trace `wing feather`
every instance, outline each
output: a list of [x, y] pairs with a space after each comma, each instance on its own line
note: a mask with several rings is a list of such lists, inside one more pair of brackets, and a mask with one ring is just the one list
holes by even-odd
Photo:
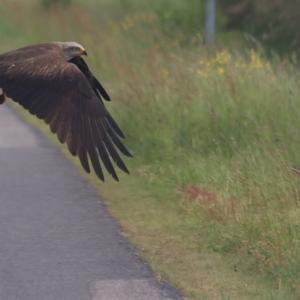
[[88, 137], [89, 143], [88, 148], [88, 152], [94, 169], [98, 178], [104, 181], [104, 177], [101, 166], [99, 161], [99, 157], [97, 153], [97, 149], [95, 147], [95, 135], [94, 128], [92, 124], [90, 119], [89, 119], [85, 122], [88, 122], [87, 126], [89, 126], [89, 130], [87, 131], [89, 136]]
[[[104, 181], [104, 175], [101, 161], [108, 172], [114, 179], [119, 180], [114, 167], [113, 162], [122, 170], [128, 174], [128, 170], [117, 150], [127, 156], [132, 156], [120, 139], [124, 137], [123, 132], [106, 109], [102, 101], [102, 96], [105, 100], [110, 100], [109, 96], [98, 80], [92, 74], [83, 59], [78, 58], [70, 62], [66, 62], [59, 51], [54, 47], [47, 48], [47, 44], [34, 49], [26, 48], [18, 50], [15, 54], [11, 53], [4, 55], [0, 55], [0, 86], [8, 97], [17, 102], [31, 113], [49, 124], [51, 131], [56, 134], [61, 143], [66, 143], [68, 148], [72, 155], [77, 155], [84, 170], [90, 174], [90, 163], [98, 177]], [[23, 52], [25, 59], [21, 59]]]
[[108, 137], [106, 132], [102, 124], [101, 125], [100, 130], [104, 131], [103, 132], [103, 141], [110, 155], [119, 168], [125, 172], [125, 173], [129, 173], [129, 172], [126, 166], [121, 158], [115, 148], [111, 142], [110, 138]]
[[110, 97], [104, 88], [101, 84], [90, 71], [87, 64], [86, 63], [83, 58], [79, 57], [76, 57], [72, 59], [71, 58], [70, 62], [76, 65], [86, 77], [96, 94], [102, 101], [101, 96], [106, 100], [109, 101], [111, 100]]
[[97, 148], [102, 161], [103, 161], [105, 167], [109, 174], [111, 174], [112, 177], [118, 181], [119, 180], [117, 175], [112, 164], [103, 142], [103, 137], [102, 139], [103, 132], [100, 131], [98, 126], [97, 121], [94, 121], [95, 131], [96, 129], [98, 139], [97, 144]]
[[105, 125], [105, 129], [108, 133], [114, 144], [123, 154], [129, 157], [132, 157], [131, 153], [129, 151], [124, 145], [116, 134], [112, 129], [108, 122], [107, 121]]

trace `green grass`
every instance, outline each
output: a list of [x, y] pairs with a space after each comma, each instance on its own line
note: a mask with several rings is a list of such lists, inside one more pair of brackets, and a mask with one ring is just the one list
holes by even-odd
[[[124, 14], [118, 2], [88, 2], [88, 7], [76, 5], [68, 10], [54, 9], [47, 12], [29, 1], [25, 4], [21, 1], [5, 1], [0, 7], [3, 17], [0, 33], [3, 42], [1, 46], [2, 51], [26, 44], [47, 40], [77, 40], [85, 45], [89, 53], [88, 62], [112, 95], [113, 103], [107, 105], [127, 134], [126, 143], [135, 155], [133, 160], [128, 160], [132, 176], [122, 176], [120, 184], [109, 181], [101, 185], [94, 176], [88, 177], [105, 197], [109, 210], [120, 222], [127, 236], [153, 268], [158, 278], [169, 281], [182, 290], [187, 299], [299, 299], [300, 248], [299, 241], [300, 226], [299, 187], [300, 177], [290, 169], [300, 165], [300, 102], [299, 73], [289, 62], [269, 61], [257, 52], [220, 50], [209, 54], [200, 46], [182, 45], [181, 37], [177, 40], [160, 32], [160, 24], [155, 14], [138, 11]], [[98, 6], [99, 14], [91, 13], [94, 4]]]

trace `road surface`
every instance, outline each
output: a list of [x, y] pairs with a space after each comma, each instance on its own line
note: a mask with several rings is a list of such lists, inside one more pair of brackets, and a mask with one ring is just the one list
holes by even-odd
[[157, 283], [148, 268], [137, 256], [124, 239], [120, 236], [118, 224], [110, 217], [95, 191], [80, 175], [73, 165], [64, 158], [60, 151], [38, 132], [21, 121], [18, 116], [3, 104], [0, 108], [0, 300], [161, 300], [180, 299], [176, 290], [167, 285]]

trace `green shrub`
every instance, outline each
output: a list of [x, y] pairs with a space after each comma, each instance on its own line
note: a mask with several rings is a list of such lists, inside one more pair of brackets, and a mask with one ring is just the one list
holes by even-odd
[[178, 29], [185, 32], [190, 34], [194, 34], [200, 31], [203, 26], [203, 5], [197, 0], [191, 1], [158, 1], [154, 7], [155, 11], [158, 16], [163, 29], [172, 32], [173, 30], [178, 31]]
[[227, 26], [232, 29], [236, 29], [245, 31], [255, 36], [265, 45], [275, 49], [281, 52], [297, 49], [300, 44], [300, 33], [298, 29], [300, 25], [299, 10], [300, 12], [300, 2], [296, 0], [285, 1], [285, 0], [230, 0], [221, 2], [223, 9], [228, 18]]

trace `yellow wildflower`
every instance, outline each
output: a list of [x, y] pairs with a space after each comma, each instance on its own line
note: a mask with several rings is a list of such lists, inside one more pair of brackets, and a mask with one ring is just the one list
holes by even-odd
[[216, 63], [222, 65], [226, 65], [230, 63], [231, 59], [231, 54], [226, 50], [222, 50], [216, 54], [215, 61]]
[[263, 62], [261, 58], [256, 51], [252, 50], [250, 52], [250, 66], [257, 69], [264, 69], [266, 65]]
[[220, 76], [224, 76], [225, 72], [225, 69], [223, 67], [219, 67], [217, 68], [217, 72]]

